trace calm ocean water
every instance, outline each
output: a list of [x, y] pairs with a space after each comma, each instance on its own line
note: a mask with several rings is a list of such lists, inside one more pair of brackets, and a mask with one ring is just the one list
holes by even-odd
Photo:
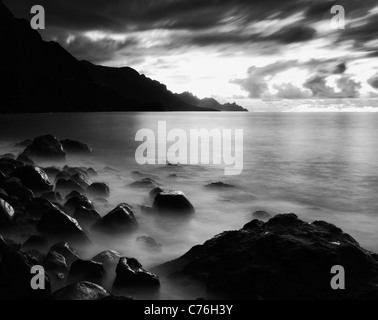
[[[252, 219], [252, 213], [257, 210], [265, 210], [274, 214], [293, 212], [305, 220], [311, 221], [321, 219], [336, 224], [354, 237], [365, 247], [378, 253], [378, 114], [363, 113], [250, 113], [107, 113], [95, 114], [0, 115], [0, 153], [12, 152], [16, 153], [21, 150], [13, 146], [15, 142], [45, 134], [53, 134], [59, 138], [77, 139], [90, 145], [95, 152], [88, 158], [69, 157], [67, 162], [71, 165], [91, 166], [102, 172], [97, 180], [108, 182], [111, 188], [111, 207], [123, 202], [134, 205], [140, 228], [136, 235], [119, 239], [101, 238], [94, 239], [97, 245], [93, 252], [84, 253], [89, 257], [103, 249], [116, 250], [127, 256], [135, 256], [147, 268], [180, 256], [194, 245], [199, 244], [223, 231], [240, 228]], [[135, 151], [139, 144], [135, 140], [135, 134], [139, 129], [146, 128], [157, 130], [157, 121], [166, 121], [169, 129], [180, 128], [188, 132], [192, 129], [244, 129], [244, 171], [240, 176], [225, 177], [223, 167], [201, 166], [186, 166], [178, 172], [173, 172], [159, 166], [138, 166], [135, 160]], [[177, 221], [141, 214], [139, 205], [149, 204], [148, 190], [132, 189], [126, 186], [135, 180], [131, 173], [136, 170], [151, 173], [159, 177], [159, 182], [168, 188], [184, 191], [196, 208], [196, 214], [191, 220]], [[163, 251], [158, 253], [145, 252], [134, 244], [137, 235], [150, 235], [163, 244]], [[233, 184], [237, 188], [223, 191], [209, 190], [203, 187], [214, 180]], [[106, 165], [115, 168], [118, 172], [101, 171]], [[97, 208], [105, 215], [112, 207]], [[177, 173], [177, 178], [169, 177], [170, 173]]]

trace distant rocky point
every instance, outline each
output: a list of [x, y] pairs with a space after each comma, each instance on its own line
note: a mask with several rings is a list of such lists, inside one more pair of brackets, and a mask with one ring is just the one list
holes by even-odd
[[239, 105], [235, 103], [228, 103], [222, 104], [213, 98], [207, 98], [201, 99], [189, 92], [184, 92], [180, 94], [176, 94], [177, 97], [183, 101], [189, 104], [205, 109], [213, 109], [219, 111], [245, 112], [248, 112], [248, 110]]

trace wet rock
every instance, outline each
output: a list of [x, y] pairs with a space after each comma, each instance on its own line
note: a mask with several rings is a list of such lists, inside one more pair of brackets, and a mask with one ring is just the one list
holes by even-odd
[[8, 161], [2, 161], [5, 160], [9, 160], [7, 159], [0, 159], [0, 170], [5, 176], [9, 175], [8, 176], [16, 169], [16, 166], [12, 163]]
[[129, 184], [129, 187], [136, 188], [153, 188], [159, 186], [159, 183], [154, 180], [150, 178], [145, 178], [143, 179], [138, 181], [132, 182], [134, 183]]
[[29, 165], [16, 169], [12, 174], [13, 177], [19, 178], [22, 182], [24, 186], [30, 189], [35, 192], [44, 191], [50, 191], [53, 187], [49, 181], [47, 175], [41, 168]]
[[45, 290], [33, 290], [30, 285], [33, 274], [30, 273], [33, 266], [38, 265], [38, 261], [31, 255], [17, 251], [11, 251], [4, 255], [0, 264], [0, 300], [32, 300], [44, 298], [51, 293], [49, 277], [45, 276]]
[[111, 294], [104, 289], [98, 285], [90, 282], [79, 282], [70, 285], [61, 289], [57, 291], [49, 297], [49, 300], [76, 301], [93, 301], [102, 300], [106, 298], [111, 297]]
[[78, 174], [79, 174], [85, 177], [85, 178], [89, 178], [88, 174], [87, 173], [87, 168], [81, 167], [73, 167], [65, 166], [64, 165], [63, 170], [68, 173], [72, 176]]
[[107, 184], [103, 183], [93, 183], [88, 187], [87, 191], [86, 191], [89, 196], [93, 198], [108, 198], [110, 195], [110, 190]]
[[121, 257], [121, 256], [118, 252], [114, 251], [106, 251], [99, 253], [99, 254], [92, 258], [92, 261], [98, 262], [102, 264], [107, 269], [114, 267], [117, 265]]
[[62, 243], [58, 243], [51, 247], [50, 251], [52, 252], [56, 252], [62, 255], [65, 259], [68, 267], [70, 268], [73, 262], [74, 262], [79, 259], [80, 259], [76, 252], [73, 250], [67, 242], [60, 242]]
[[56, 182], [55, 191], [57, 191], [65, 193], [73, 191], [76, 191], [80, 193], [84, 193], [84, 189], [76, 182], [70, 179], [60, 179]]
[[49, 201], [43, 198], [34, 198], [26, 205], [25, 210], [29, 216], [35, 218], [39, 219], [45, 214], [54, 208], [54, 205]]
[[92, 151], [87, 145], [81, 142], [67, 139], [63, 140], [60, 141], [60, 142], [63, 146], [63, 147], [68, 153], [79, 154], [90, 154]]
[[25, 153], [21, 153], [17, 158], [17, 160], [22, 162], [26, 165], [30, 165], [35, 166], [35, 164], [33, 160], [26, 154]]
[[153, 205], [154, 210], [162, 214], [166, 213], [171, 214], [190, 214], [195, 213], [195, 209], [191, 203], [187, 198], [184, 193], [177, 191], [165, 191], [158, 194], [155, 198]]
[[106, 232], [110, 234], [114, 232], [119, 233], [133, 231], [138, 228], [138, 224], [136, 220], [133, 212], [129, 206], [124, 204], [118, 206], [113, 210], [99, 220], [93, 227], [93, 229], [99, 231]]
[[0, 227], [5, 227], [11, 224], [13, 221], [15, 214], [15, 212], [12, 206], [7, 202], [2, 199], [0, 199]]
[[136, 259], [124, 257], [120, 259], [116, 269], [116, 273], [117, 275], [114, 284], [115, 288], [125, 287], [129, 287], [158, 288], [160, 284], [159, 278], [154, 274], [145, 270], [142, 266]]
[[66, 155], [66, 151], [64, 149], [62, 145], [57, 138], [51, 135], [46, 136], [38, 137], [34, 139], [32, 143], [24, 150], [25, 153], [33, 158], [51, 159], [64, 160]]
[[[358, 299], [362, 296], [366, 297], [375, 295], [378, 282], [378, 262], [351, 237], [335, 226], [324, 222], [315, 222], [311, 224], [302, 221], [292, 214], [278, 215], [266, 222], [254, 220], [249, 223], [241, 230], [226, 232], [208, 241], [203, 245], [194, 247], [182, 257], [174, 261], [153, 270], [161, 275], [168, 274], [170, 280], [180, 283], [197, 283], [201, 285], [198, 289], [201, 296], [221, 297], [227, 299], [282, 299], [286, 300], [319, 299]], [[342, 265], [348, 273], [348, 284], [345, 290], [332, 290], [330, 283], [332, 276], [330, 272], [334, 265]]]
[[94, 225], [97, 221], [101, 219], [101, 215], [95, 210], [93, 210], [80, 206], [81, 207], [77, 207], [73, 216], [73, 218], [77, 220], [79, 224], [85, 227], [90, 227]]
[[46, 235], [50, 238], [54, 240], [69, 240], [75, 242], [85, 244], [90, 242], [88, 238], [81, 227], [76, 220], [70, 217], [64, 213], [56, 207], [55, 207], [43, 215], [41, 219], [38, 223], [37, 228], [41, 233]]
[[154, 200], [157, 195], [166, 191], [166, 190], [160, 187], [158, 187], [154, 188], [149, 194], [149, 197]]
[[92, 202], [85, 197], [83, 196], [74, 196], [67, 201], [64, 206], [64, 209], [68, 214], [73, 215], [75, 212], [79, 207], [83, 207], [89, 210], [94, 210], [94, 207]]
[[54, 251], [50, 251], [46, 257], [44, 261], [43, 265], [51, 278], [54, 279], [54, 278], [61, 281], [65, 279], [66, 279], [67, 276], [69, 271], [68, 268], [65, 257], [62, 255]]
[[62, 196], [60, 192], [56, 192], [53, 191], [49, 192], [48, 192], [41, 195], [40, 198], [46, 199], [47, 200], [53, 203], [61, 203], [63, 200]]
[[72, 263], [69, 273], [68, 277], [68, 281], [71, 282], [84, 281], [88, 281], [96, 283], [101, 283], [103, 275], [105, 274], [105, 270], [103, 264], [101, 263], [89, 260], [82, 260], [80, 259]]
[[231, 185], [226, 183], [220, 182], [213, 182], [211, 183], [207, 185], [206, 184], [206, 188], [215, 189], [230, 189], [235, 187]]
[[78, 173], [71, 176], [71, 179], [79, 184], [83, 189], [87, 189], [89, 187], [90, 183], [87, 179], [86, 177], [81, 174]]
[[49, 242], [47, 237], [40, 235], [32, 235], [26, 240], [22, 246], [22, 250], [25, 252], [30, 251], [37, 251], [45, 255], [48, 251]]
[[142, 246], [145, 250], [154, 251], [161, 251], [162, 249], [162, 245], [155, 240], [154, 238], [147, 236], [138, 236], [136, 240], [138, 244]]
[[252, 218], [263, 221], [267, 221], [272, 218], [272, 215], [264, 211], [260, 211], [262, 210], [254, 212], [252, 216], [254, 217]]

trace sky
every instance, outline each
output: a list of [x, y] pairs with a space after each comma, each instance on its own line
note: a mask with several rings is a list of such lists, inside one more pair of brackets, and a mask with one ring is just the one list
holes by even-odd
[[[263, 101], [273, 101], [285, 99], [289, 101], [340, 100], [359, 98], [369, 99], [378, 98], [378, 0], [372, 0], [188, 0], [39, 0], [38, 4], [43, 5], [46, 13], [46, 30], [41, 32], [44, 39], [57, 41], [79, 60], [87, 60], [97, 64], [116, 67], [129, 66], [144, 74], [165, 84], [171, 91], [179, 93], [189, 91], [201, 98], [213, 97], [221, 101], [236, 101], [246, 107], [257, 98]], [[3, 0], [17, 17], [31, 18], [30, 10], [33, 5], [37, 4], [35, 0]], [[335, 16], [330, 9], [336, 5], [341, 5], [345, 10], [345, 29], [335, 29], [332, 20]]]

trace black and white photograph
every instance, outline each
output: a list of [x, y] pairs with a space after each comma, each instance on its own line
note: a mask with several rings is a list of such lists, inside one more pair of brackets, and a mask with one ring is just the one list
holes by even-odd
[[[93, 301], [116, 300], [125, 305], [143, 301], [140, 316], [189, 317], [221, 316], [225, 319], [238, 311], [237, 301], [378, 300], [378, 0], [0, 0], [0, 301], [87, 300]], [[174, 307], [180, 301], [189, 303], [182, 307]]]

